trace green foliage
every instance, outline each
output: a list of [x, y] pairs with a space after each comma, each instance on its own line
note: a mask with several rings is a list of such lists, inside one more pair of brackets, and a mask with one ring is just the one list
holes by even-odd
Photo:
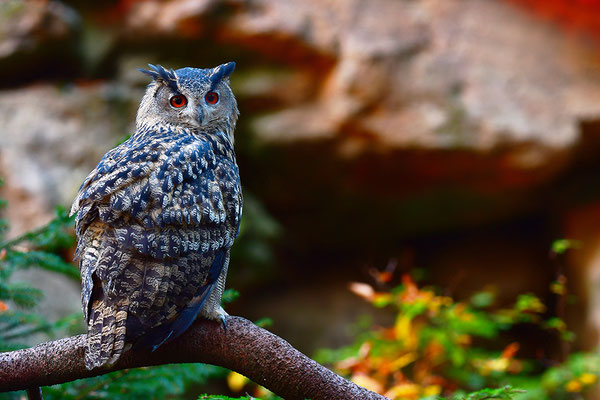
[[49, 400], [110, 399], [155, 400], [180, 398], [191, 383], [204, 384], [211, 378], [224, 377], [227, 371], [223, 368], [202, 364], [174, 364], [151, 367], [140, 368], [118, 371], [108, 374], [44, 388], [44, 398]]
[[568, 399], [572, 393], [578, 393], [590, 386], [596, 383], [600, 374], [600, 354], [596, 353], [576, 353], [571, 355], [565, 362], [547, 370], [543, 374], [541, 378], [541, 386], [544, 391], [555, 394], [554, 398], [561, 399]]
[[75, 242], [72, 230], [73, 224], [73, 218], [68, 216], [68, 212], [64, 207], [58, 206], [55, 211], [55, 218], [45, 226], [35, 230], [26, 233], [12, 240], [0, 245], [1, 248], [14, 246], [23, 242], [29, 242], [31, 246], [37, 249], [42, 250], [47, 253], [53, 253], [63, 249], [71, 248]]
[[6, 220], [0, 219], [0, 280], [0, 351], [7, 351], [25, 347], [29, 337], [37, 333], [45, 333], [48, 337], [53, 338], [56, 332], [76, 325], [81, 316], [77, 315], [68, 316], [58, 321], [50, 322], [33, 311], [43, 297], [43, 293], [38, 289], [25, 282], [13, 282], [11, 278], [15, 271], [35, 267], [55, 272], [74, 279], [79, 279], [79, 273], [77, 268], [63, 258], [60, 253], [73, 246], [72, 221], [63, 209], [57, 208], [55, 219], [45, 226], [6, 242], [4, 238], [8, 224]]
[[507, 332], [515, 327], [524, 324], [539, 330], [539, 335], [553, 336], [565, 341], [572, 341], [574, 335], [567, 330], [565, 322], [557, 316], [549, 316], [546, 307], [534, 294], [519, 295], [513, 305], [507, 308], [494, 307], [495, 294], [488, 291], [477, 292], [467, 301], [459, 302], [445, 296], [440, 296], [431, 288], [419, 288], [407, 274], [401, 285], [387, 292], [378, 292], [366, 284], [353, 284], [351, 289], [377, 307], [389, 307], [397, 314], [393, 326], [373, 327], [361, 334], [354, 345], [335, 350], [325, 349], [318, 352], [316, 360], [333, 365], [336, 370], [364, 387], [398, 400], [437, 399], [466, 400], [490, 399], [549, 400], [570, 399], [594, 385], [600, 375], [600, 354], [572, 354], [563, 362], [554, 359], [552, 368], [547, 367], [548, 359], [518, 359], [520, 344], [516, 342], [498, 348], [496, 343], [506, 342]]
[[[5, 219], [0, 219], [0, 351], [11, 351], [30, 345], [34, 334], [44, 334], [50, 339], [54, 338], [58, 332], [77, 330], [81, 322], [81, 313], [69, 315], [56, 321], [49, 321], [34, 310], [43, 298], [43, 292], [26, 282], [15, 282], [12, 278], [16, 271], [35, 267], [58, 273], [70, 279], [79, 279], [79, 271], [75, 266], [65, 260], [65, 256], [74, 243], [72, 221], [64, 208], [57, 208], [55, 217], [49, 224], [11, 240], [5, 240], [5, 235], [9, 225]], [[21, 398], [19, 393], [2, 393], [0, 399]], [[0, 199], [0, 206], [4, 207], [7, 203]]]
[[[448, 400], [476, 400], [499, 399], [508, 400], [515, 399], [515, 396], [521, 393], [525, 393], [525, 391], [513, 388], [509, 385], [501, 388], [493, 389], [486, 388], [478, 391], [467, 394], [456, 393]], [[436, 396], [431, 399], [434, 400], [446, 400], [444, 397]]]

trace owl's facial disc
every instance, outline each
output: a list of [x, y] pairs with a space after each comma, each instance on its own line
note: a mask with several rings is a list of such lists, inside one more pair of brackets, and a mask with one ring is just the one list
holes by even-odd
[[150, 85], [139, 109], [136, 123], [140, 126], [151, 126], [159, 124], [164, 124], [209, 132], [224, 132], [233, 140], [232, 134], [238, 114], [237, 104], [229, 85], [229, 78], [235, 67], [235, 63], [231, 62], [213, 68], [203, 69], [187, 67], [176, 70], [166, 69], [161, 66], [150, 65], [150, 70], [140, 70], [153, 78], [154, 82]]

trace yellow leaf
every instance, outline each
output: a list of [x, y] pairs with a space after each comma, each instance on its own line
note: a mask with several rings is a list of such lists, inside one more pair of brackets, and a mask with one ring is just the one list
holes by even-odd
[[482, 375], [486, 376], [493, 372], [502, 372], [506, 371], [510, 363], [510, 360], [506, 358], [497, 358], [495, 359], [479, 360], [475, 360], [475, 365], [479, 370]]
[[236, 372], [232, 371], [231, 371], [227, 377], [227, 383], [230, 389], [234, 392], [240, 392], [243, 388], [249, 381], [249, 379], [242, 375]]
[[394, 386], [383, 395], [392, 399], [399, 400], [411, 400], [419, 398], [419, 393], [420, 389], [419, 386], [413, 383], [405, 383]]
[[395, 371], [399, 369], [400, 369], [416, 360], [417, 356], [414, 352], [410, 352], [401, 356], [395, 360], [393, 361], [391, 370]]
[[423, 395], [426, 396], [438, 396], [441, 392], [441, 386], [439, 385], [430, 385], [426, 387], [425, 387], [423, 391]]
[[565, 295], [566, 293], [566, 288], [564, 284], [560, 282], [553, 282], [550, 287], [551, 292], [552, 292], [559, 295]]
[[382, 293], [376, 292], [378, 293], [375, 293], [371, 300], [374, 305], [378, 307], [387, 305], [388, 304], [392, 302], [393, 298], [393, 296], [389, 293]]
[[394, 333], [397, 339], [402, 340], [406, 347], [410, 348], [414, 341], [415, 343], [412, 327], [412, 323], [411, 318], [406, 315], [399, 315], [396, 321], [394, 328]]
[[383, 385], [374, 379], [365, 374], [361, 373], [353, 376], [351, 380], [356, 384], [374, 392], [379, 393], [383, 392]]
[[597, 378], [597, 376], [591, 373], [584, 373], [579, 377], [579, 381], [584, 385], [590, 385], [596, 382]]

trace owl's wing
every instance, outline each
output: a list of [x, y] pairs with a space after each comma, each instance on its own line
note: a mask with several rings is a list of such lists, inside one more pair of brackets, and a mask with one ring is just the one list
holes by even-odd
[[[164, 145], [164, 135], [159, 135], [150, 143], [133, 137], [106, 153], [94, 170], [89, 173], [79, 190], [78, 194], [73, 203], [71, 210], [71, 215], [77, 213], [76, 219], [77, 231], [78, 236], [86, 229], [90, 222], [96, 218], [100, 212], [110, 213], [105, 200], [118, 194], [121, 190], [129, 188], [129, 193], [142, 180], [150, 175], [151, 171], [157, 167], [161, 161], [161, 155]], [[113, 200], [118, 199], [116, 195]]]

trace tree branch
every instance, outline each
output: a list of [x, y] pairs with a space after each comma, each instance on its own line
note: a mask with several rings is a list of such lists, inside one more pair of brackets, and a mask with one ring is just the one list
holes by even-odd
[[343, 378], [310, 359], [291, 346], [288, 342], [240, 317], [228, 317], [226, 330], [217, 322], [200, 319], [179, 338], [161, 347], [153, 353], [148, 350], [138, 350], [126, 352], [114, 367], [88, 371], [84, 364], [85, 334], [40, 344], [31, 348], [0, 354], [0, 391], [24, 390], [31, 387], [52, 385], [104, 374], [128, 368], [175, 363], [205, 363], [222, 366], [240, 373], [286, 399], [334, 400], [339, 399], [373, 399], [382, 400], [387, 398], [363, 388]]

